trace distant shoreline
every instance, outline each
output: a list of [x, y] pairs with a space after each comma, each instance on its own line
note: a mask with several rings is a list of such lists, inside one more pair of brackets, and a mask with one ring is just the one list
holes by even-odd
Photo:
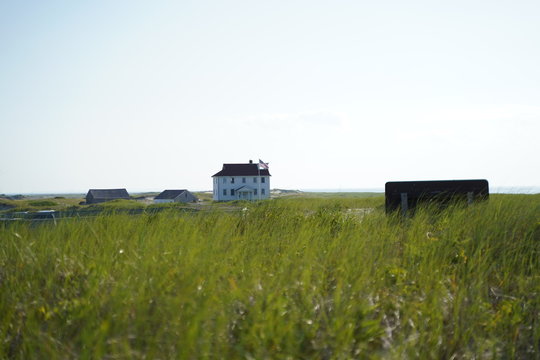
[[343, 189], [337, 188], [339, 189], [301, 189], [298, 191], [305, 192], [316, 192], [337, 193], [346, 193], [350, 192], [355, 193], [384, 193], [384, 188], [341, 188]]
[[[540, 193], [540, 186], [490, 186], [490, 193], [507, 194], [536, 194]], [[316, 192], [339, 193], [346, 193], [350, 192], [354, 193], [358, 192], [369, 193], [379, 193], [384, 194], [385, 191], [384, 188], [344, 188], [342, 189], [300, 189], [300, 191], [305, 192]]]
[[[384, 188], [318, 188], [311, 189], [305, 188], [301, 188], [299, 189], [272, 189], [274, 190], [289, 191], [294, 192], [292, 191], [323, 193], [379, 193], [384, 194]], [[540, 186], [490, 186], [490, 193], [503, 194], [540, 194]], [[67, 196], [72, 197], [85, 196], [87, 192], [38, 192], [34, 193], [3, 193], [0, 195], [11, 196], [21, 195], [24, 196]], [[131, 195], [138, 194], [152, 193], [154, 192], [158, 193], [160, 191], [135, 191], [130, 192]], [[211, 192], [211, 190], [193, 190], [193, 192]]]

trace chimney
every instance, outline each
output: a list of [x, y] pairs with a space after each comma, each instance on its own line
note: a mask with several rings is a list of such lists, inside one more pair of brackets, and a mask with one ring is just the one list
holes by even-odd
[[252, 164], [253, 162], [253, 160], [249, 160], [249, 163]]

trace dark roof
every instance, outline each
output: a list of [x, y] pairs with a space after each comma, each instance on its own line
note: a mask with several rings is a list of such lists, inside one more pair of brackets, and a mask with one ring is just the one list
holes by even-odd
[[129, 199], [129, 195], [126, 189], [91, 189], [88, 191], [87, 198], [90, 194], [95, 199], [116, 199], [120, 198], [125, 199]]
[[183, 190], [165, 190], [162, 192], [157, 196], [153, 199], [159, 199], [157, 200], [166, 199], [173, 199], [180, 195], [184, 192], [188, 190], [184, 189], [181, 189]]
[[211, 177], [220, 176], [271, 176], [268, 169], [264, 169], [258, 170], [258, 163], [244, 163], [240, 164], [223, 164], [223, 169]]

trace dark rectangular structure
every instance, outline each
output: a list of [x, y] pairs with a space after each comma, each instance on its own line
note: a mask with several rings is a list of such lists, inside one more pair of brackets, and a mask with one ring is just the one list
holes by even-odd
[[489, 198], [489, 188], [488, 181], [484, 179], [478, 179], [476, 180], [450, 180], [416, 181], [388, 182], [385, 185], [385, 202], [386, 212], [389, 213], [398, 209], [401, 209], [403, 215], [406, 215], [409, 210], [414, 210], [419, 203], [427, 203], [432, 202], [444, 205], [456, 200], [464, 200], [469, 204], [477, 200]]
[[126, 189], [90, 189], [86, 196], [86, 204], [93, 204], [100, 203], [117, 199], [131, 199]]

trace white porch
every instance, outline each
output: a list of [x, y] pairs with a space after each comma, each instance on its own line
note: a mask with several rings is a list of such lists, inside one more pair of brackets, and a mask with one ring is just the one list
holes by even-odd
[[235, 194], [238, 200], [254, 200], [255, 198], [254, 194], [256, 190], [248, 186], [243, 186], [235, 190]]

